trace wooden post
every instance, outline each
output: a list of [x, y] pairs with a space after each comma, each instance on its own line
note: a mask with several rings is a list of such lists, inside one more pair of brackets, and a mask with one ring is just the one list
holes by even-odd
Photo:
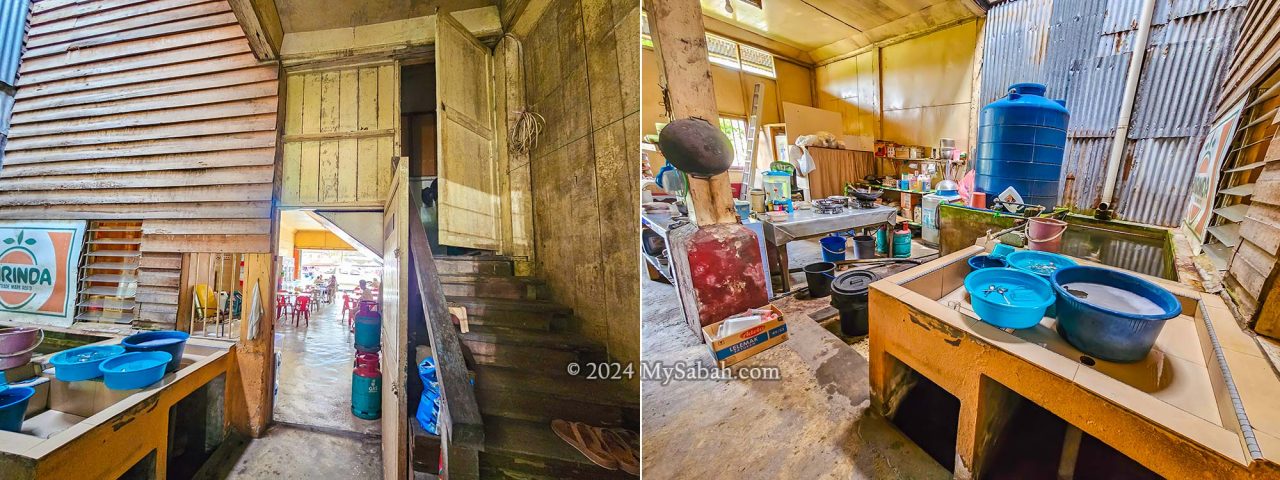
[[[236, 345], [235, 358], [237, 364], [229, 367], [237, 372], [238, 384], [228, 386], [228, 390], [240, 389], [237, 395], [244, 399], [245, 410], [241, 411], [237, 405], [230, 415], [233, 426], [242, 433], [254, 437], [261, 437], [272, 419], [274, 378], [274, 331], [275, 313], [274, 256], [269, 253], [245, 254], [245, 285], [242, 315], [246, 320], [240, 323], [240, 337]], [[253, 309], [253, 287], [256, 282], [259, 288], [258, 302], [264, 312], [257, 325], [253, 326], [247, 321]]]
[[[705, 32], [700, 3], [694, 0], [647, 0], [645, 6], [659, 67], [659, 86], [666, 96], [667, 106], [671, 119], [688, 118], [701, 118], [718, 125], [718, 113], [708, 57]], [[708, 178], [688, 176], [689, 190], [687, 201], [690, 205], [690, 215], [699, 226], [738, 222], [727, 171]]]

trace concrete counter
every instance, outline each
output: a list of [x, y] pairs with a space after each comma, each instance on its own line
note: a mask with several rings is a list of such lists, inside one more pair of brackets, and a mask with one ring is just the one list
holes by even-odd
[[[37, 390], [20, 433], [0, 431], [0, 479], [118, 478], [161, 478], [186, 477], [193, 473], [224, 440], [228, 429], [229, 410], [237, 407], [227, 401], [234, 363], [235, 343], [191, 337], [184, 351], [181, 368], [150, 387], [133, 390], [109, 390], [100, 379], [75, 382], [60, 382], [46, 366], [48, 356], [33, 358], [32, 367]], [[98, 344], [117, 344], [120, 338], [111, 338]]]

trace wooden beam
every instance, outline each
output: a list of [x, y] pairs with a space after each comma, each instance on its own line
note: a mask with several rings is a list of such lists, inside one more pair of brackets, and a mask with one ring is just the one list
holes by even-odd
[[435, 358], [445, 406], [442, 410], [442, 419], [448, 435], [442, 440], [448, 448], [463, 448], [483, 451], [485, 434], [481, 414], [469, 379], [461, 346], [461, 339], [447, 310], [444, 296], [425, 230], [421, 222], [415, 220], [422, 207], [421, 199], [411, 195], [410, 202], [409, 242], [410, 246], [410, 274], [415, 276], [425, 316]]
[[284, 35], [280, 18], [274, 0], [228, 0], [235, 15], [243, 29], [252, 50], [257, 59], [263, 61], [273, 61], [278, 59]]
[[[645, 3], [655, 49], [659, 59], [659, 86], [666, 94], [672, 119], [700, 118], [717, 123], [718, 112], [708, 57], [703, 17], [699, 3], [692, 0], [655, 0]], [[686, 201], [691, 204], [689, 213], [698, 225], [707, 225], [738, 222], [734, 206], [728, 173], [721, 173], [709, 178], [689, 177], [689, 193]]]

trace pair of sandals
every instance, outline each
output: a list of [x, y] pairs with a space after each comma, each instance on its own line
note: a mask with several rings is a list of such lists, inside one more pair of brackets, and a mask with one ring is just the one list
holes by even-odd
[[639, 476], [639, 439], [637, 433], [621, 428], [604, 428], [591, 426], [580, 422], [573, 422], [558, 419], [551, 421], [551, 428], [557, 435], [576, 449], [594, 463], [609, 470], [621, 470], [632, 475]]

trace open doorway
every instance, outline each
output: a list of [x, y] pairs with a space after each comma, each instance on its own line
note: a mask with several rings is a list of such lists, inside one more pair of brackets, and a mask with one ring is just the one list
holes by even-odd
[[[306, 210], [283, 210], [280, 216], [280, 237], [277, 253], [281, 259], [276, 282], [277, 294], [275, 338], [278, 365], [276, 398], [273, 415], [276, 422], [310, 428], [369, 435], [380, 434], [380, 421], [367, 409], [358, 417], [354, 411], [353, 370], [358, 351], [355, 329], [356, 314], [363, 300], [368, 301], [365, 308], [376, 309], [379, 302], [382, 274], [381, 259], [320, 214]], [[381, 404], [380, 394], [373, 403]]]

